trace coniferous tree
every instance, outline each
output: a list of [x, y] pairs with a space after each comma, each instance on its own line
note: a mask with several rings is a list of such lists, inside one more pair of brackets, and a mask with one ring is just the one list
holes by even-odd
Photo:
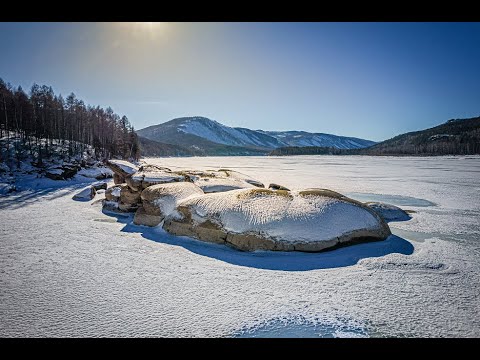
[[44, 158], [52, 155], [53, 145], [58, 142], [64, 145], [68, 144], [68, 152], [69, 156], [81, 153], [86, 149], [86, 145], [91, 145], [98, 159], [113, 157], [138, 160], [139, 156], [138, 138], [126, 116], [120, 117], [109, 106], [106, 110], [98, 106], [88, 106], [73, 93], [64, 98], [60, 95], [55, 95], [51, 86], [33, 84], [28, 95], [19, 87], [15, 89], [0, 78], [0, 138], [6, 138], [6, 148], [0, 150], [0, 161], [6, 160], [2, 156], [10, 157], [10, 136], [14, 133], [19, 141], [15, 142], [14, 155], [19, 164], [22, 156], [21, 149], [25, 149], [41, 164]]

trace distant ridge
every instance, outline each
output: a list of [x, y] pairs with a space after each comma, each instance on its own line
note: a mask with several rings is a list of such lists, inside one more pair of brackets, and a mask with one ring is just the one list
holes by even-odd
[[399, 135], [379, 143], [367, 148], [357, 149], [340, 149], [329, 147], [281, 147], [270, 152], [269, 155], [277, 156], [292, 155], [320, 155], [324, 154], [337, 155], [381, 155], [400, 156], [404, 155], [415, 156], [449, 155], [469, 155], [480, 154], [480, 117], [475, 117], [466, 119], [452, 119], [440, 125], [420, 131], [411, 132]]
[[[161, 124], [151, 126], [137, 131], [138, 135], [147, 139], [165, 144], [176, 145], [200, 155], [264, 155], [274, 149], [286, 146], [323, 146], [341, 149], [363, 148], [375, 144], [373, 141], [356, 138], [339, 136], [321, 133], [312, 133], [301, 131], [273, 131], [253, 130], [245, 128], [226, 126], [216, 121], [203, 117], [198, 116], [177, 118]], [[146, 154], [151, 147], [147, 145]]]

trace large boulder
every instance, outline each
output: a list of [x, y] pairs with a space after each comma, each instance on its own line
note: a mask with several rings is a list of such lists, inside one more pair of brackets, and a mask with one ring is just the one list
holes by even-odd
[[64, 180], [63, 174], [63, 170], [60, 168], [51, 168], [53, 169], [49, 169], [45, 170], [45, 176], [50, 179], [55, 180]]
[[265, 187], [263, 183], [259, 181], [254, 179], [247, 175], [233, 170], [227, 169], [220, 169], [216, 172], [223, 173], [224, 173], [226, 177], [235, 179], [241, 181], [243, 181], [247, 183], [256, 187], [263, 188]]
[[52, 168], [45, 170], [45, 176], [53, 180], [62, 180], [69, 179], [76, 175], [79, 169], [79, 166], [71, 164], [65, 164], [63, 165]]
[[88, 178], [94, 178], [97, 180], [102, 180], [110, 178], [112, 178], [114, 173], [111, 169], [104, 166], [94, 164], [94, 166], [89, 166], [85, 168], [82, 168], [77, 174]]
[[379, 215], [367, 206], [333, 191], [324, 189], [309, 189], [302, 191], [294, 191], [259, 189], [242, 189], [219, 193], [213, 193], [187, 199], [180, 202], [175, 212], [165, 219], [164, 229], [176, 235], [184, 235], [211, 242], [228, 244], [238, 249], [249, 251], [258, 250], [301, 251], [316, 252], [347, 243], [386, 239], [391, 233], [389, 227]]
[[133, 174], [138, 171], [138, 167], [136, 165], [124, 160], [117, 160], [114, 159], [106, 161], [106, 165], [115, 173], [113, 174], [117, 174], [118, 178], [124, 178]]
[[103, 208], [111, 211], [128, 212], [134, 212], [141, 206], [141, 202], [140, 193], [136, 192], [129, 188], [127, 184], [121, 184], [108, 188], [105, 192], [105, 200], [103, 203]]
[[95, 196], [96, 195], [96, 191], [94, 187], [92, 186], [88, 186], [73, 196], [73, 199], [79, 201], [88, 201], [92, 200]]
[[114, 173], [113, 176], [114, 184], [117, 185], [123, 184], [125, 183], [125, 179], [124, 177], [119, 175], [116, 173]]
[[125, 178], [126, 182], [131, 189], [137, 191], [141, 191], [146, 188], [156, 184], [176, 182], [182, 182], [186, 180], [185, 176], [181, 174], [173, 173], [170, 169], [153, 165], [142, 165], [137, 172]]
[[189, 182], [180, 182], [174, 183], [159, 184], [151, 186], [142, 191], [141, 196], [143, 207], [147, 215], [160, 216], [162, 220], [166, 216], [176, 209], [177, 203], [193, 196], [197, 196], [205, 194], [200, 188], [194, 184]]
[[102, 190], [107, 190], [107, 183], [102, 181], [100, 181], [92, 183], [92, 186], [96, 189], [94, 190], [99, 190], [104, 189]]
[[63, 170], [63, 174], [62, 175], [64, 179], [69, 179], [75, 176], [77, 173], [81, 168], [79, 165], [71, 164], [65, 164], [60, 168]]
[[128, 212], [133, 212], [137, 210], [141, 203], [140, 192], [135, 191], [125, 184], [122, 183], [120, 193], [120, 201], [118, 206], [120, 210]]
[[381, 216], [386, 222], [397, 221], [407, 221], [411, 219], [411, 216], [404, 210], [398, 207], [393, 205], [380, 202], [367, 202], [366, 205], [368, 206]]
[[101, 199], [102, 203], [102, 207], [103, 211], [113, 212], [118, 213], [124, 213], [124, 211], [120, 210], [119, 207], [119, 202], [117, 201], [110, 201], [106, 199]]
[[116, 202], [120, 201], [120, 196], [122, 187], [120, 186], [109, 187], [105, 192], [105, 199], [108, 201], [114, 201]]
[[268, 187], [268, 189], [273, 190], [282, 190], [289, 191], [291, 190], [281, 185], [275, 183], [271, 183]]
[[177, 172], [186, 176], [188, 181], [195, 183], [198, 186], [206, 193], [221, 192], [239, 189], [246, 189], [258, 187], [262, 188], [264, 187], [263, 183], [251, 178], [247, 175], [228, 169], [221, 169], [217, 170], [213, 170], [201, 171], [189, 170]]
[[140, 207], [136, 210], [133, 222], [137, 225], [142, 225], [147, 226], [154, 227], [160, 224], [163, 219], [164, 218], [160, 216], [147, 214], [144, 208]]

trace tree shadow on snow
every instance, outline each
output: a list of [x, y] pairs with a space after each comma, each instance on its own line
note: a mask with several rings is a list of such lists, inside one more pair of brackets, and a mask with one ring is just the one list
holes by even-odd
[[57, 184], [53, 184], [53, 186], [34, 188], [36, 187], [25, 187], [19, 191], [4, 195], [0, 195], [1, 200], [0, 203], [0, 209], [16, 209], [24, 207], [34, 203], [40, 200], [51, 200], [65, 196], [70, 195], [72, 190], [76, 191], [86, 186], [93, 181], [89, 180], [88, 181], [76, 182], [70, 182], [62, 181]]
[[155, 228], [133, 225], [131, 216], [119, 215], [108, 212], [103, 212], [107, 215], [116, 217], [118, 222], [125, 224], [122, 231], [132, 233], [139, 233], [146, 239], [161, 243], [182, 247], [196, 254], [212, 258], [235, 265], [269, 270], [292, 271], [303, 271], [335, 268], [355, 265], [362, 259], [372, 257], [379, 257], [394, 253], [409, 255], [413, 253], [414, 249], [413, 245], [406, 240], [395, 235], [389, 236], [386, 240], [359, 244], [344, 247], [329, 251], [317, 253], [287, 252], [273, 252], [267, 251], [243, 252], [224, 245], [212, 244], [182, 236], [175, 236], [168, 233], [159, 227]]

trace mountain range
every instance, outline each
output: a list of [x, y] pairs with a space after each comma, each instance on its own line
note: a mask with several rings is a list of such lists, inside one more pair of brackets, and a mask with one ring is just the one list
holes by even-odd
[[[311, 133], [303, 131], [272, 131], [254, 130], [238, 127], [230, 127], [213, 120], [203, 117], [197, 116], [177, 118], [161, 124], [151, 126], [137, 131], [140, 138], [143, 156], [159, 156], [164, 155], [168, 156], [203, 155], [264, 155], [274, 149], [289, 146], [313, 146], [330, 147], [340, 149], [358, 149], [373, 146], [375, 142], [363, 139], [320, 133]], [[159, 143], [158, 147], [155, 143]]]

